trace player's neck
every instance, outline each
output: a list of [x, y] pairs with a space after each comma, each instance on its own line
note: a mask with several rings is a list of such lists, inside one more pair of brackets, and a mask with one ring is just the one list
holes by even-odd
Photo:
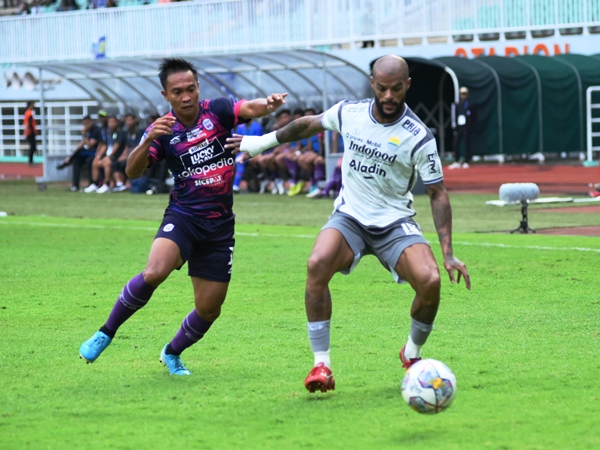
[[180, 122], [187, 127], [191, 127], [197, 124], [199, 113], [199, 108], [195, 108], [190, 111], [178, 111], [172, 110], [179, 122]]
[[393, 123], [397, 121], [405, 112], [407, 107], [405, 102], [403, 102], [402, 107], [399, 113], [394, 115], [393, 117], [383, 117], [376, 105], [375, 102], [372, 102], [371, 111], [373, 116], [378, 123], [385, 124]]

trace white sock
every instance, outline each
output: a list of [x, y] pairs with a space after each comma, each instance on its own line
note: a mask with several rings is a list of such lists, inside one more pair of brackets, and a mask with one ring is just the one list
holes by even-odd
[[315, 366], [322, 362], [325, 366], [330, 367], [330, 320], [323, 321], [308, 322], [308, 333], [311, 346], [314, 356]]
[[314, 366], [318, 365], [319, 363], [323, 363], [326, 367], [331, 368], [330, 357], [330, 351], [328, 350], [326, 351], [320, 351], [314, 352]]
[[407, 343], [405, 347], [404, 356], [408, 359], [412, 359], [419, 358], [421, 355], [421, 348], [422, 346], [414, 343], [409, 335]]

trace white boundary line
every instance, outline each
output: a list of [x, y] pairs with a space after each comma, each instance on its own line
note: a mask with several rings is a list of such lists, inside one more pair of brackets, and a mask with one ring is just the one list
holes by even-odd
[[[47, 227], [72, 228], [95, 229], [121, 229], [145, 231], [156, 231], [159, 227], [118, 226], [120, 225], [86, 225], [58, 223], [49, 223], [6, 221], [0, 220], [0, 224], [5, 225], [23, 225]], [[511, 249], [527, 249], [557, 251], [572, 251], [593, 252], [600, 253], [600, 249], [580, 247], [560, 247], [517, 245], [512, 245], [488, 243], [483, 242], [479, 243], [456, 241], [453, 244], [469, 246], [488, 247], [493, 247]], [[236, 236], [259, 237], [293, 238], [308, 239], [315, 239], [317, 235], [293, 234], [253, 233], [236, 232]]]

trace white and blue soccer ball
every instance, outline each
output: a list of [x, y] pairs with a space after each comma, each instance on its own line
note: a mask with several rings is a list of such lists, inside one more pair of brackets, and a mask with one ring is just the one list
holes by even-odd
[[412, 365], [406, 373], [403, 380], [401, 388], [403, 398], [411, 408], [419, 413], [426, 414], [435, 414], [446, 410], [452, 403], [456, 394], [457, 384], [455, 375], [446, 365], [439, 361], [432, 359], [425, 359], [419, 361]]

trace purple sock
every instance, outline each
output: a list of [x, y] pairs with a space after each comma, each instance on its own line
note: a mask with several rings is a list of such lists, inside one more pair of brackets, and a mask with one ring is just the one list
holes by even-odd
[[155, 288], [144, 281], [143, 274], [140, 273], [129, 281], [124, 287], [107, 320], [105, 327], [112, 332], [116, 332], [121, 325], [126, 321], [138, 310], [147, 304], [153, 293]]
[[335, 167], [334, 171], [330, 180], [322, 191], [322, 195], [329, 195], [329, 191], [333, 191], [338, 195], [341, 185], [341, 179], [342, 175], [341, 171], [341, 167]]
[[173, 339], [170, 343], [170, 347], [174, 354], [179, 355], [186, 349], [200, 340], [209, 329], [213, 323], [205, 320], [199, 316], [194, 308], [183, 321], [181, 327]]
[[284, 159], [286, 167], [291, 177], [291, 179], [293, 183], [297, 183], [299, 174], [299, 168], [298, 164], [294, 161], [288, 160], [289, 159]]
[[313, 176], [314, 178], [314, 182], [317, 183], [323, 179], [325, 174], [325, 165], [323, 164], [315, 164], [314, 169]]

